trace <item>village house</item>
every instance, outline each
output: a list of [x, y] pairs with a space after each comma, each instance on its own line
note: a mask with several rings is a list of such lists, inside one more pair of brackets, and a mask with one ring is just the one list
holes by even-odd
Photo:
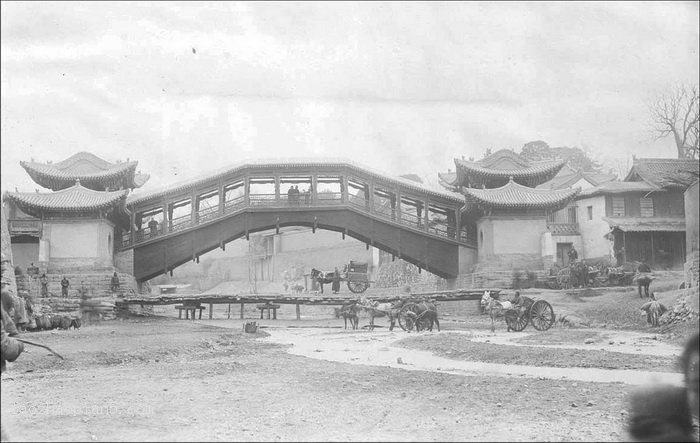
[[[607, 180], [602, 174], [592, 175], [585, 179], [586, 173], [580, 173], [582, 179], [574, 183], [583, 189], [566, 208], [550, 215], [549, 223], [554, 236], [557, 232], [557, 264], [567, 266], [566, 252], [573, 244], [581, 257], [592, 263], [599, 261], [608, 261], [616, 265], [626, 262], [648, 262], [653, 268], [680, 270], [686, 260], [684, 192], [694, 172], [697, 176], [698, 160], [688, 159], [657, 159], [641, 158], [633, 160], [633, 166], [623, 181]], [[559, 189], [569, 187], [573, 180], [555, 180], [545, 184], [540, 188]]]

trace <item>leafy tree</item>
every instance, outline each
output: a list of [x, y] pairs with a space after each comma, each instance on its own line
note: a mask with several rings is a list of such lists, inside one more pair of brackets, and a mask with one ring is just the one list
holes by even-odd
[[700, 100], [699, 87], [696, 85], [691, 87], [683, 86], [678, 86], [671, 90], [657, 95], [649, 105], [652, 122], [652, 129], [657, 139], [673, 135], [677, 150], [678, 158], [698, 158], [700, 148], [699, 144], [700, 126]]
[[596, 160], [595, 160], [589, 150], [576, 147], [560, 147], [552, 148], [544, 141], [539, 140], [526, 143], [521, 150], [521, 156], [531, 161], [536, 161], [560, 159], [565, 159], [572, 168], [584, 171], [602, 172], [603, 166]]

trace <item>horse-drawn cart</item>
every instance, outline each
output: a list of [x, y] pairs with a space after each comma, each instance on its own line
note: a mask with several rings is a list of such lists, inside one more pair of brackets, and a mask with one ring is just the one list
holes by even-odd
[[523, 331], [530, 322], [533, 327], [539, 331], [546, 331], [554, 324], [555, 318], [552, 306], [546, 300], [533, 300], [524, 297], [525, 301], [522, 307], [506, 310], [504, 315], [506, 323], [509, 328], [517, 332]]
[[370, 285], [370, 281], [368, 277], [368, 264], [365, 262], [351, 261], [345, 265], [342, 272], [337, 276], [335, 271], [322, 272], [314, 268], [311, 271], [310, 277], [321, 285], [321, 293], [323, 293], [323, 285], [331, 283], [337, 278], [341, 282], [345, 281], [351, 292], [356, 293], [363, 293]]
[[418, 331], [425, 330], [432, 330], [433, 323], [437, 322], [439, 331], [439, 322], [437, 319], [437, 310], [434, 301], [418, 298], [416, 299], [410, 299], [406, 300], [400, 309], [397, 316], [399, 325], [403, 330], [409, 332], [414, 330]]
[[368, 278], [368, 264], [365, 262], [358, 262], [351, 260], [345, 267], [341, 280], [347, 280], [347, 285], [351, 292], [356, 293], [362, 293], [370, 286], [370, 282]]

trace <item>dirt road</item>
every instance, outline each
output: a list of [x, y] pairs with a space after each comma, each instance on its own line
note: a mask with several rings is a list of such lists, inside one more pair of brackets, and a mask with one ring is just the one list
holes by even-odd
[[[67, 358], [64, 362], [37, 348], [30, 349], [2, 375], [2, 420], [11, 437], [17, 440], [160, 441], [226, 440], [247, 441], [425, 441], [618, 441], [624, 438], [626, 396], [633, 387], [614, 377], [605, 380], [591, 376], [584, 366], [599, 367], [601, 360], [616, 370], [627, 368], [673, 381], [676, 349], [660, 351], [649, 372], [643, 362], [653, 356], [622, 352], [545, 348], [522, 345], [532, 336], [514, 335], [503, 342], [503, 335], [472, 328], [473, 337], [457, 323], [444, 322], [446, 331], [425, 334], [341, 329], [342, 320], [302, 321], [258, 321], [265, 327], [254, 334], [243, 333], [241, 320], [188, 321], [157, 317], [148, 319], [105, 322], [75, 331], [48, 331], [31, 334], [31, 339], [49, 345]], [[556, 371], [561, 361], [570, 362], [569, 352], [581, 352], [576, 360], [582, 375], [578, 381], [570, 369], [564, 379]], [[575, 344], [581, 340], [576, 331], [552, 331], [546, 336], [551, 342]], [[608, 343], [607, 335], [595, 333], [601, 348], [601, 341]], [[495, 343], [482, 343], [470, 339], [499, 341]]]

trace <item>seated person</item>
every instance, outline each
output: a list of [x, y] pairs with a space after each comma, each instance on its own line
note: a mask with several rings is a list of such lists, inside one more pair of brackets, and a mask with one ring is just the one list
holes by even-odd
[[515, 294], [514, 297], [511, 301], [511, 303], [514, 309], [518, 309], [522, 308], [524, 300], [521, 296], [520, 291], [515, 290]]

